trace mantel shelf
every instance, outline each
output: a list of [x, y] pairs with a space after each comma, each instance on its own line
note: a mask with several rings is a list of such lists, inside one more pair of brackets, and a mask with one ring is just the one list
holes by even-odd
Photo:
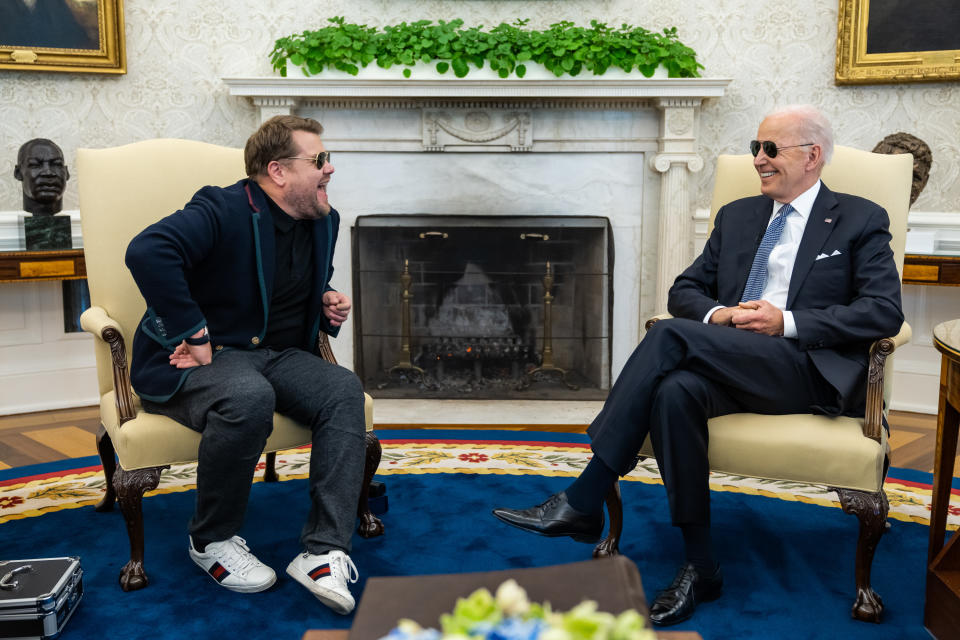
[[483, 98], [522, 98], [643, 100], [654, 98], [693, 99], [699, 101], [705, 98], [722, 96], [731, 79], [727, 78], [610, 79], [569, 77], [541, 80], [506, 79], [500, 80], [443, 79], [429, 80], [405, 79], [318, 78], [249, 77], [245, 78], [223, 78], [231, 95], [255, 98], [323, 99], [420, 98], [472, 99]]

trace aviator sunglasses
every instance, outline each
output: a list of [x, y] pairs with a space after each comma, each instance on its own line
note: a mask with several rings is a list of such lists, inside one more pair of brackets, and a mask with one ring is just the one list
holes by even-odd
[[300, 159], [309, 160], [314, 163], [317, 169], [322, 169], [326, 163], [330, 162], [331, 154], [329, 151], [321, 151], [316, 156], [308, 157], [286, 157], [280, 159]]
[[750, 150], [753, 156], [756, 157], [761, 149], [761, 147], [768, 158], [775, 158], [780, 150], [813, 145], [817, 143], [807, 143], [787, 146], [777, 147], [775, 142], [769, 141], [764, 141], [752, 140], [750, 143]]

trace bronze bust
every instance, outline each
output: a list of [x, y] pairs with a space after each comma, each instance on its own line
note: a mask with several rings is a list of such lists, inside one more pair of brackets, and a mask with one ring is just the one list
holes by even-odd
[[873, 152], [888, 154], [911, 153], [914, 159], [913, 181], [910, 200], [910, 205], [912, 206], [927, 183], [932, 162], [932, 153], [928, 145], [922, 140], [908, 133], [899, 132], [887, 136], [874, 147]]
[[49, 216], [62, 211], [62, 197], [69, 175], [62, 151], [59, 146], [50, 140], [42, 138], [36, 138], [23, 143], [18, 152], [17, 163], [14, 168], [14, 177], [22, 182], [23, 200], [23, 209], [29, 213], [39, 216]]
[[22, 219], [26, 250], [45, 250], [68, 249], [72, 247], [70, 217], [54, 215], [62, 211], [62, 200], [69, 174], [61, 148], [49, 139], [36, 138], [23, 143], [18, 152], [17, 163], [14, 168], [14, 177], [22, 182], [23, 209], [29, 214]]

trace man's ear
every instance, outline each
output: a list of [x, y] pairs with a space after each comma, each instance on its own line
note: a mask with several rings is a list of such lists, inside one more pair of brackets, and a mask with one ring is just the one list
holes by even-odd
[[17, 164], [14, 168], [13, 174], [16, 180], [21, 181], [23, 180], [23, 177], [21, 169], [19, 164]]
[[267, 164], [266, 171], [267, 177], [275, 184], [278, 186], [282, 186], [286, 183], [285, 168], [279, 161], [274, 160]]
[[821, 146], [818, 143], [811, 146], [807, 156], [807, 170], [815, 170], [823, 165], [822, 150]]

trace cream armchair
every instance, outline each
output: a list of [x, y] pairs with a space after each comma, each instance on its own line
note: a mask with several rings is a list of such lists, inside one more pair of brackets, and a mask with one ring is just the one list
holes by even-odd
[[[85, 259], [92, 306], [81, 317], [82, 327], [96, 337], [95, 344], [101, 423], [97, 443], [106, 478], [106, 494], [96, 510], [110, 511], [116, 499], [127, 522], [131, 554], [120, 574], [120, 583], [125, 592], [142, 588], [149, 583], [144, 567], [143, 493], [157, 487], [162, 470], [173, 464], [197, 461], [200, 434], [168, 418], [144, 412], [130, 385], [127, 347], [146, 306], [123, 260], [128, 242], [147, 225], [179, 209], [204, 185], [230, 185], [245, 175], [242, 150], [183, 140], [157, 139], [106, 149], [78, 149], [79, 194]], [[363, 489], [358, 510], [361, 536], [370, 537], [382, 534], [383, 526], [367, 507], [368, 488], [381, 457], [381, 447], [372, 429], [372, 399], [366, 396], [367, 456]], [[277, 451], [311, 443], [310, 429], [275, 413], [274, 428], [266, 444], [266, 481], [278, 480], [274, 465]], [[321, 355], [335, 363], [326, 335], [320, 336]]]
[[[892, 391], [892, 352], [910, 339], [911, 329], [905, 322], [898, 335], [876, 341], [871, 348], [868, 378], [866, 418], [832, 417], [802, 414], [774, 416], [754, 414], [731, 414], [709, 420], [709, 462], [712, 471], [759, 478], [826, 485], [837, 493], [844, 511], [858, 516], [860, 528], [855, 562], [856, 598], [851, 615], [857, 619], [878, 622], [883, 608], [880, 596], [871, 589], [870, 578], [874, 552], [885, 527], [889, 503], [882, 487], [888, 464], [887, 434], [882, 425], [882, 416]], [[823, 170], [823, 182], [832, 190], [866, 197], [884, 207], [890, 218], [891, 244], [898, 269], [902, 272], [912, 174], [912, 155], [883, 155], [837, 146], [832, 162]], [[735, 199], [760, 194], [760, 183], [750, 155], [722, 155], [718, 158], [716, 184], [711, 205], [711, 227], [719, 207]], [[610, 534], [596, 548], [594, 555], [616, 554], [622, 527], [622, 507], [618, 487], [606, 499], [611, 518]], [[655, 457], [649, 437], [640, 451], [642, 457]], [[646, 328], [665, 316], [659, 316], [646, 322]]]

